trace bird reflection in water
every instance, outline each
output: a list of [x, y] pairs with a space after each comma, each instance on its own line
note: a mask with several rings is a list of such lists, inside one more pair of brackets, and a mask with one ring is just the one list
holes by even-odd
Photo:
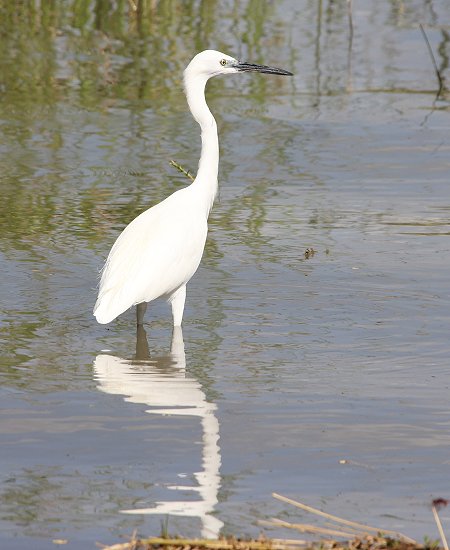
[[199, 382], [186, 374], [186, 364], [183, 337], [181, 327], [174, 327], [172, 338], [170, 353], [161, 357], [150, 357], [146, 333], [143, 327], [139, 326], [137, 331], [136, 354], [132, 361], [105, 354], [98, 355], [94, 363], [95, 374], [99, 390], [109, 394], [123, 395], [126, 402], [149, 405], [147, 413], [161, 415], [184, 416], [199, 417], [202, 427], [202, 471], [194, 473], [198, 486], [180, 485], [172, 485], [168, 487], [175, 491], [191, 491], [199, 496], [198, 500], [183, 500], [156, 502], [154, 507], [126, 510], [121, 511], [128, 514], [161, 514], [200, 518], [202, 525], [202, 537], [217, 537], [223, 524], [219, 519], [211, 515], [218, 500], [218, 492], [220, 485], [220, 449], [218, 445], [219, 433], [219, 424], [215, 415], [216, 405], [208, 402]]

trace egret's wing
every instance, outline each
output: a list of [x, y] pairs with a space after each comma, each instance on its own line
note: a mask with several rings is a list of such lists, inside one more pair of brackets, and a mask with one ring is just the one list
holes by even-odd
[[195, 272], [200, 262], [206, 238], [207, 229], [206, 218], [196, 209], [185, 203], [190, 201], [190, 197], [180, 190], [169, 197], [164, 201], [144, 212], [129, 224], [117, 239], [111, 250], [102, 273], [98, 299], [93, 312], [100, 323], [108, 323], [131, 306], [144, 301], [148, 302], [158, 297], [169, 295], [189, 280]]

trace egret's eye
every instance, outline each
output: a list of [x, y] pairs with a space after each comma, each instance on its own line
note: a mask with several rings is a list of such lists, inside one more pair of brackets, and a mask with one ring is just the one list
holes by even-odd
[[221, 58], [220, 63], [222, 66], [226, 66], [228, 62], [227, 61], [226, 59], [222, 59]]

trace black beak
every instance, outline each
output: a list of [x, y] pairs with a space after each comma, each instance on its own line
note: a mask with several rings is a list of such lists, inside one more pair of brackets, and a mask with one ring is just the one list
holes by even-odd
[[244, 62], [239, 62], [233, 66], [240, 72], [258, 72], [262, 73], [271, 74], [291, 76], [293, 75], [293, 73], [279, 68], [262, 65], [260, 65]]

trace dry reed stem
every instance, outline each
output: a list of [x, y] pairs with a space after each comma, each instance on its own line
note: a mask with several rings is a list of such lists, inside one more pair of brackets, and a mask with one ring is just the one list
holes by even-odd
[[[350, 526], [345, 526], [345, 530], [351, 533], [355, 536], [360, 536], [362, 535], [367, 536], [371, 534], [367, 531], [363, 531], [354, 527]], [[336, 529], [336, 525], [331, 522], [325, 522], [323, 526], [328, 527]]]
[[[258, 522], [264, 525], [268, 525], [272, 526], [283, 527], [297, 530], [304, 533], [310, 533], [337, 537], [341, 537], [345, 538], [350, 539], [355, 537], [355, 533], [351, 533], [338, 529], [334, 529], [324, 528], [312, 525], [306, 524], [289, 523], [289, 522], [275, 518], [270, 519], [272, 520], [265, 520]], [[360, 533], [361, 537], [362, 536], [368, 533]]]
[[438, 514], [437, 509], [434, 503], [432, 505], [432, 511], [434, 516], [435, 522], [436, 522], [443, 546], [445, 550], [449, 550], [449, 548], [443, 528]]
[[325, 517], [339, 523], [360, 529], [364, 532], [369, 531], [377, 533], [382, 533], [391, 535], [402, 540], [413, 544], [417, 544], [417, 541], [401, 533], [395, 531], [377, 528], [344, 519], [327, 513], [289, 498], [272, 492], [272, 496], [277, 499], [295, 506], [311, 513]]

